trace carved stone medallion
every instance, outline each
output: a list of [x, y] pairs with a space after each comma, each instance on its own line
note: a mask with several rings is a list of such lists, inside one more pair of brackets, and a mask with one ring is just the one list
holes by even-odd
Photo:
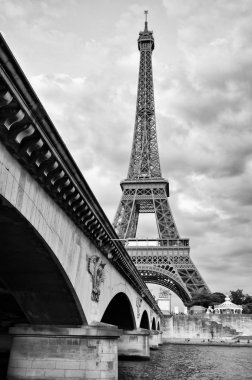
[[152, 319], [153, 315], [153, 311], [154, 310], [150, 309], [150, 319]]
[[138, 295], [136, 300], [137, 314], [137, 318], [139, 318], [141, 313], [140, 314], [140, 310], [142, 302], [142, 298], [139, 296]]
[[100, 286], [102, 282], [104, 282], [105, 275], [104, 270], [106, 263], [102, 262], [101, 258], [99, 256], [93, 255], [88, 260], [88, 270], [92, 277], [92, 288], [91, 299], [96, 302], [99, 302], [100, 290]]

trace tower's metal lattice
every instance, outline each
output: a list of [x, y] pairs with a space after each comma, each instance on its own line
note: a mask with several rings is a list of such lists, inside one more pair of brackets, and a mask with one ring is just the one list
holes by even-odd
[[[115, 217], [113, 225], [120, 239], [125, 240], [126, 248], [146, 282], [161, 284], [174, 291], [184, 301], [189, 300], [193, 292], [209, 290], [189, 256], [189, 240], [180, 238], [168, 201], [169, 191], [168, 181], [162, 178], [158, 149], [156, 129], [154, 96], [152, 66], [152, 52], [154, 48], [153, 32], [149, 31], [146, 18], [144, 31], [139, 33], [138, 48], [140, 52], [140, 61], [135, 125], [133, 142], [127, 179], [121, 182], [121, 186], [123, 193]], [[155, 242], [136, 240], [136, 235], [139, 213], [155, 213], [159, 237]]]

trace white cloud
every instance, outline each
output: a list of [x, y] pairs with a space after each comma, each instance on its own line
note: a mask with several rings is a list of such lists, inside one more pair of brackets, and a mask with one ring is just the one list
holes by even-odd
[[[249, 279], [249, 263], [251, 259], [252, 198], [251, 194], [252, 176], [252, 93], [251, 88], [252, 68], [252, 2], [248, 0], [216, 0], [212, 2], [196, 0], [165, 0], [151, 3], [149, 20], [150, 28], [154, 30], [156, 46], [153, 57], [154, 79], [158, 136], [163, 177], [169, 177], [171, 192], [170, 202], [180, 234], [191, 239], [193, 261], [199, 268], [212, 290], [227, 290], [239, 287], [252, 294]], [[111, 2], [111, 9], [106, 9], [105, 1], [98, 5], [91, 1], [30, 1], [0, 0], [1, 9], [0, 22], [8, 43], [31, 82], [77, 163], [112, 221], [120, 196], [119, 181], [126, 177], [133, 133], [138, 68], [137, 33], [143, 26], [143, 6], [140, 0], [125, 2], [115, 0]], [[235, 270], [243, 272], [243, 276], [234, 278]], [[151, 231], [148, 224], [145, 231]]]

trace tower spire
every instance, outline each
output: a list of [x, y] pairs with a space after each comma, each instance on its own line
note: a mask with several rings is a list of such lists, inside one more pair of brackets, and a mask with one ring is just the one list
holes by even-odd
[[148, 10], [146, 10], [144, 11], [145, 17], [145, 27], [144, 31], [147, 32], [148, 30], [148, 19], [147, 21], [148, 14]]
[[139, 72], [138, 87], [134, 135], [128, 174], [128, 179], [151, 178], [161, 177], [161, 172], [158, 149], [156, 130], [154, 95], [153, 77], [152, 70], [152, 53], [154, 49], [154, 43], [153, 32], [148, 30], [147, 19], [148, 11], [145, 11], [145, 30], [139, 33], [138, 44], [138, 48], [140, 52], [140, 59]]

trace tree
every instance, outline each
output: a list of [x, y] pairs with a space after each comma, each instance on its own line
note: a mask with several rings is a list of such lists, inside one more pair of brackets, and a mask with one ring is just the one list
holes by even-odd
[[[223, 293], [217, 292], [213, 293], [201, 292], [196, 292], [192, 294], [192, 300], [187, 303], [186, 304], [187, 307], [198, 306], [202, 306], [206, 308], [223, 303], [225, 300], [225, 296]], [[252, 296], [243, 293], [243, 290], [239, 289], [235, 290], [237, 291], [230, 291], [232, 302], [238, 305], [242, 305], [244, 314], [252, 314]]]
[[243, 309], [243, 313], [246, 314], [252, 314], [252, 302], [250, 303], [249, 303], [242, 305]]
[[209, 305], [210, 297], [210, 293], [204, 292], [196, 292], [192, 294], [192, 299], [186, 305], [187, 307], [198, 306], [208, 307]]
[[245, 297], [245, 300], [243, 302], [244, 306], [246, 304], [248, 304], [252, 303], [252, 296], [251, 296], [247, 294]]
[[216, 292], [211, 294], [212, 305], [217, 305], [223, 303], [225, 300], [225, 296], [224, 294], [219, 292]]
[[225, 299], [225, 295], [222, 293], [217, 292], [210, 294], [212, 293], [202, 292], [197, 292], [192, 295], [192, 300], [185, 305], [189, 307], [194, 306], [202, 306], [206, 308], [213, 305], [222, 303]]
[[238, 305], [242, 305], [246, 298], [246, 295], [243, 294], [243, 290], [239, 289], [235, 290], [237, 291], [230, 291], [231, 295], [231, 298], [232, 302]]
[[242, 305], [244, 315], [245, 314], [252, 314], [252, 296], [243, 293], [243, 290], [239, 289], [235, 290], [237, 291], [230, 291], [231, 295], [232, 301], [233, 302], [238, 305]]

